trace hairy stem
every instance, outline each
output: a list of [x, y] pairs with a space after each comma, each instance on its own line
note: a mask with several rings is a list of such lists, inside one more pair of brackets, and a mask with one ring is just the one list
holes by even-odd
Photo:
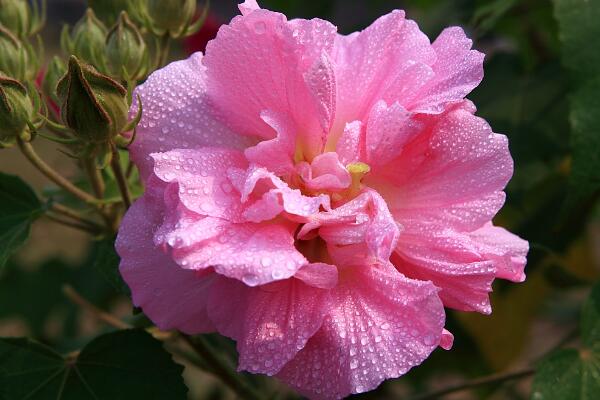
[[43, 161], [35, 151], [31, 144], [20, 139], [18, 139], [18, 144], [21, 151], [25, 156], [39, 171], [56, 184], [79, 199], [89, 204], [97, 205], [97, 199], [90, 194], [80, 189], [74, 185]]
[[118, 150], [114, 144], [112, 146], [112, 151], [113, 155], [111, 161], [111, 167], [115, 176], [123, 202], [126, 208], [130, 207], [132, 203], [131, 196], [129, 189], [128, 183], [123, 170], [121, 166]]
[[436, 391], [434, 391], [413, 397], [409, 400], [434, 400], [449, 394], [489, 384], [499, 383], [528, 377], [534, 374], [535, 370], [532, 368], [528, 368], [519, 371], [515, 371], [507, 373], [495, 374], [475, 379], [444, 388]]
[[182, 339], [200, 355], [203, 361], [210, 366], [212, 372], [216, 375], [243, 399], [258, 400], [262, 397], [252, 388], [242, 381], [237, 373], [231, 370], [231, 369], [222, 359], [206, 342], [202, 337], [197, 337], [193, 338], [182, 334]]

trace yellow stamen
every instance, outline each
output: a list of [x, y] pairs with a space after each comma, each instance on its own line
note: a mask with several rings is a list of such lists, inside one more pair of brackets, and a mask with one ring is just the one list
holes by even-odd
[[366, 174], [370, 172], [370, 167], [368, 164], [361, 162], [350, 163], [346, 168], [350, 174], [352, 179], [350, 187], [348, 189], [348, 195], [352, 198], [356, 196], [360, 192], [361, 188], [361, 182], [363, 178]]

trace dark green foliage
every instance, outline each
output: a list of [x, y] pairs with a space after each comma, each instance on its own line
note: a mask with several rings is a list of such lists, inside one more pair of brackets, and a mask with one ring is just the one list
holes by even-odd
[[41, 400], [51, 399], [62, 400], [80, 400], [84, 399], [107, 400], [129, 400], [133, 399], [160, 400], [166, 399], [181, 400], [186, 399], [187, 389], [181, 376], [183, 367], [175, 363], [159, 342], [142, 330], [126, 330], [103, 335], [96, 338], [83, 348], [79, 354], [70, 354], [63, 356], [43, 345], [28, 339], [14, 338], [0, 339], [0, 387], [4, 389], [4, 398], [8, 400], [18, 399]]

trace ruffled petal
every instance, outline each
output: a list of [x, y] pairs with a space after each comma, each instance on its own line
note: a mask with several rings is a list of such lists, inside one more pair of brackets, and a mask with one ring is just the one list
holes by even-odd
[[443, 307], [437, 295], [437, 289], [429, 282], [422, 282], [408, 279], [399, 273], [390, 265], [366, 266], [344, 271], [339, 285], [331, 291], [332, 306], [319, 331], [311, 338], [303, 349], [276, 375], [307, 397], [318, 399], [342, 398], [352, 393], [359, 393], [374, 389], [385, 379], [401, 376], [411, 368], [421, 363], [440, 344], [445, 318]]
[[[436, 56], [427, 36], [421, 32], [415, 22], [406, 19], [403, 11], [396, 10], [378, 19], [370, 26], [362, 32], [348, 36], [338, 36], [335, 46], [336, 77], [338, 90], [338, 107], [334, 132], [338, 137], [342, 132], [344, 125], [348, 122], [356, 120], [364, 121], [369, 111], [375, 103], [381, 99], [397, 74], [415, 63], [433, 64]], [[389, 99], [392, 103], [398, 99]]]
[[136, 129], [137, 133], [134, 142], [129, 146], [131, 157], [138, 167], [144, 180], [152, 173], [153, 161], [150, 157], [150, 153], [163, 152], [178, 148], [197, 148], [205, 146], [227, 147], [241, 149], [255, 142], [249, 138], [238, 135], [226, 128], [222, 119], [216, 115], [206, 92], [206, 68], [203, 64], [203, 54], [196, 53], [186, 60], [174, 62], [151, 74], [146, 81], [135, 89], [134, 100], [130, 113], [132, 117], [138, 112], [137, 95], [141, 98], [143, 106], [142, 118]]
[[245, 168], [247, 164], [242, 152], [236, 150], [213, 148], [199, 148], [197, 149], [180, 149], [167, 152], [150, 154], [154, 161], [154, 172], [156, 176], [165, 182], [177, 184], [179, 192], [179, 197], [186, 208], [200, 215], [222, 218], [232, 221], [242, 221], [241, 214], [244, 208], [240, 202], [240, 195], [236, 192], [227, 175], [228, 170], [234, 168]]
[[493, 226], [491, 222], [483, 227], [469, 234], [474, 243], [479, 253], [485, 258], [493, 261], [496, 271], [496, 277], [510, 280], [514, 282], [521, 282], [525, 280], [524, 268], [526, 263], [526, 256], [529, 250], [529, 246], [528, 242], [509, 232], [504, 228]]
[[227, 115], [227, 123], [237, 132], [252, 136], [257, 135], [265, 139], [272, 139], [272, 131], [259, 116], [264, 109], [288, 116], [298, 129], [298, 141], [306, 146], [305, 151], [311, 155], [320, 151], [325, 134], [331, 124], [335, 107], [335, 78], [326, 53], [331, 52], [337, 29], [327, 22], [320, 20], [296, 20], [288, 22], [283, 14], [252, 7], [253, 12], [245, 13], [249, 8], [243, 7], [244, 16], [235, 17], [230, 24], [221, 27], [216, 38], [208, 44], [204, 62], [208, 69], [208, 91], [223, 115]]
[[462, 28], [458, 27], [445, 28], [432, 45], [436, 55], [436, 62], [432, 66], [433, 76], [411, 100], [407, 107], [412, 111], [426, 113], [439, 113], [443, 112], [447, 104], [461, 100], [476, 87], [477, 87], [483, 78], [483, 66], [484, 54], [475, 50], [471, 50], [472, 42], [465, 34]]
[[208, 316], [206, 308], [209, 290], [215, 276], [210, 270], [203, 273], [182, 269], [153, 244], [154, 229], [161, 224], [163, 218], [162, 193], [164, 186], [159, 182], [151, 181], [145, 195], [134, 203], [122, 221], [116, 243], [116, 249], [121, 258], [120, 273], [130, 288], [134, 305], [141, 307], [146, 315], [162, 330], [177, 329], [189, 334], [213, 332], [215, 328]]
[[321, 326], [324, 316], [328, 309], [330, 300], [329, 291], [310, 286], [295, 278], [269, 285], [251, 288], [239, 282], [221, 278], [213, 287], [210, 295], [209, 312], [220, 332], [236, 340], [239, 354], [239, 370], [274, 375], [299, 351]]

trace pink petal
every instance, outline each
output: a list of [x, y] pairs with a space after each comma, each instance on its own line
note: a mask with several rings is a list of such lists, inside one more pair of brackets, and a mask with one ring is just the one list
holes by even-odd
[[245, 0], [244, 3], [239, 4], [238, 7], [243, 15], [245, 15], [249, 14], [253, 11], [260, 9], [259, 5], [258, 5], [256, 0]]
[[[219, 234], [211, 238], [189, 243], [189, 245], [172, 248], [171, 253], [174, 260], [182, 267], [197, 270], [212, 268], [219, 274], [242, 281], [249, 286], [256, 286], [291, 277], [304, 265], [309, 262], [295, 248], [292, 234], [293, 224], [278, 224], [231, 223], [220, 225]], [[211, 220], [210, 224], [217, 223]]]
[[277, 135], [274, 139], [262, 141], [253, 147], [247, 148], [244, 153], [249, 162], [259, 165], [278, 175], [289, 175], [294, 169], [295, 136], [297, 129], [293, 122], [285, 117], [269, 111], [263, 111], [260, 116], [266, 124], [273, 128]]
[[353, 162], [364, 160], [366, 161], [365, 150], [365, 136], [363, 132], [364, 125], [359, 121], [353, 121], [345, 125], [342, 135], [337, 143], [335, 148], [341, 162], [347, 165]]
[[162, 330], [177, 329], [189, 334], [213, 332], [215, 328], [208, 317], [206, 306], [209, 289], [215, 275], [209, 272], [204, 274], [182, 269], [153, 244], [154, 231], [163, 219], [162, 208], [162, 190], [160, 182], [152, 182], [145, 195], [134, 203], [122, 221], [115, 247], [121, 258], [120, 273], [131, 289], [133, 303], [144, 310], [145, 314]]
[[334, 133], [339, 135], [347, 122], [355, 120], [364, 121], [371, 107], [377, 102], [393, 80], [398, 71], [407, 67], [408, 63], [420, 62], [431, 65], [435, 59], [435, 53], [426, 35], [421, 32], [414, 21], [406, 20], [403, 11], [395, 10], [380, 18], [362, 32], [348, 36], [338, 36], [335, 46], [335, 56], [338, 93], [338, 108]]
[[[235, 187], [241, 192], [241, 202], [249, 202], [248, 207], [244, 213], [245, 218], [254, 222], [259, 222], [265, 219], [270, 219], [283, 211], [293, 216], [302, 217], [300, 221], [318, 212], [321, 207], [330, 208], [328, 195], [310, 196], [304, 196], [299, 189], [292, 189], [284, 182], [274, 174], [263, 168], [252, 166], [244, 174], [234, 170], [230, 175]], [[261, 192], [263, 196], [257, 200], [251, 201]]]
[[338, 284], [338, 273], [337, 268], [333, 265], [322, 263], [312, 263], [304, 266], [293, 276], [310, 286], [325, 289], [332, 289]]
[[304, 225], [297, 235], [299, 239], [310, 238], [309, 233], [315, 229], [319, 229], [319, 236], [326, 241], [331, 255], [337, 263], [342, 265], [360, 263], [364, 262], [364, 259], [358, 258], [358, 254], [381, 260], [387, 260], [395, 247], [399, 236], [399, 228], [391, 215], [383, 198], [373, 191], [367, 190], [349, 202], [330, 211], [320, 213], [311, 217], [309, 222]]
[[454, 338], [453, 334], [445, 329], [444, 329], [442, 333], [442, 335], [439, 346], [443, 348], [445, 350], [449, 350], [453, 347]]
[[236, 150], [213, 148], [199, 148], [174, 150], [164, 153], [155, 153], [150, 156], [154, 159], [154, 173], [163, 181], [177, 183], [179, 190], [179, 197], [186, 208], [200, 215], [222, 218], [234, 221], [241, 221], [242, 206], [239, 193], [235, 192], [233, 187], [227, 175], [227, 171], [232, 168], [243, 168], [247, 165], [243, 154]]
[[440, 296], [445, 306], [464, 311], [476, 311], [486, 314], [492, 312], [488, 294], [492, 291], [492, 283], [496, 276], [496, 269], [492, 261], [482, 256], [468, 235], [447, 230], [443, 232], [432, 230], [416, 234], [404, 231], [396, 249], [396, 255], [391, 259], [399, 271], [414, 279], [429, 280], [441, 289]]
[[299, 163], [296, 167], [305, 187], [310, 190], [317, 191], [339, 191], [348, 188], [351, 182], [351, 177], [348, 171], [338, 158], [337, 152], [326, 152], [315, 157], [310, 164], [306, 162]]
[[514, 282], [521, 282], [525, 280], [524, 268], [526, 263], [526, 258], [529, 248], [528, 242], [500, 227], [496, 227], [489, 223], [483, 227], [469, 234], [482, 256], [493, 261], [497, 271], [496, 275], [497, 277], [510, 280]]
[[220, 332], [236, 340], [239, 354], [239, 370], [246, 370], [254, 373], [275, 374], [304, 347], [306, 343], [321, 326], [324, 316], [329, 307], [329, 291], [310, 286], [297, 279], [291, 279], [264, 286], [253, 288], [248, 287], [239, 282], [221, 278], [215, 284], [210, 294], [209, 312]]
[[151, 74], [147, 81], [135, 89], [134, 100], [130, 113], [132, 118], [138, 111], [137, 94], [141, 97], [143, 105], [142, 118], [138, 126], [135, 140], [129, 148], [132, 158], [140, 170], [144, 180], [152, 172], [153, 162], [149, 155], [158, 152], [164, 152], [178, 148], [196, 148], [204, 146], [228, 147], [241, 149], [253, 142], [249, 138], [237, 135], [224, 126], [222, 119], [216, 116], [206, 94], [206, 68], [203, 64], [203, 54], [196, 53], [186, 60], [174, 62]]
[[442, 113], [447, 103], [460, 101], [483, 80], [483, 64], [484, 54], [475, 50], [471, 50], [472, 42], [460, 27], [451, 27], [444, 30], [432, 44], [437, 57], [436, 61], [432, 68], [435, 76], [421, 89], [419, 94], [408, 108], [417, 112], [432, 113]]
[[256, 135], [269, 140], [272, 136], [272, 131], [259, 116], [264, 109], [282, 115], [286, 115], [297, 126], [299, 138], [309, 156], [316, 154], [322, 146], [325, 133], [324, 128], [331, 125], [330, 118], [335, 105], [330, 104], [335, 98], [332, 71], [322, 57], [322, 53], [331, 51], [336, 33], [335, 26], [320, 20], [303, 20], [287, 21], [284, 15], [259, 9], [241, 17], [235, 17], [229, 25], [222, 26], [216, 38], [208, 43], [205, 60], [208, 70], [209, 94], [234, 130], [247, 135]]
[[307, 397], [318, 399], [342, 398], [352, 393], [359, 393], [374, 389], [385, 379], [401, 376], [411, 368], [421, 363], [440, 343], [445, 318], [444, 311], [435, 287], [429, 282], [420, 282], [406, 278], [388, 265], [364, 267], [343, 271], [344, 277], [339, 286], [332, 290], [332, 306], [319, 331], [311, 338], [303, 349], [276, 375]]
[[471, 114], [467, 103], [442, 115], [430, 117], [421, 133], [405, 146], [393, 163], [386, 168], [381, 168], [365, 177], [365, 183], [382, 193], [387, 200], [392, 214], [408, 231], [424, 229], [423, 224], [439, 226], [441, 230], [446, 227], [477, 229], [492, 218], [502, 205], [504, 198], [502, 191], [512, 174], [513, 162], [509, 152], [507, 138], [503, 135], [495, 134], [484, 120]]

